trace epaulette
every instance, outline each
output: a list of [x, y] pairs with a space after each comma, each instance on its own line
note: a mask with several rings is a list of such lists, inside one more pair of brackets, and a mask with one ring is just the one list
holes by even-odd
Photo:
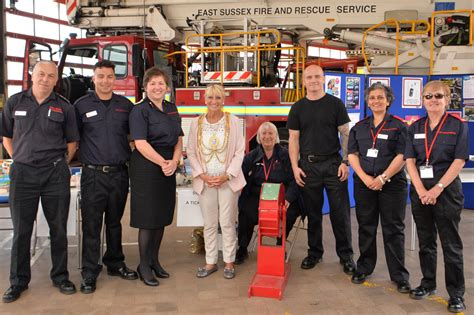
[[89, 93], [86, 94], [77, 99], [75, 102], [76, 103], [80, 101], [85, 98], [89, 97], [91, 94]]
[[355, 125], [357, 125], [362, 122], [366, 120], [370, 119], [370, 116], [368, 116], [358, 121]]
[[71, 104], [69, 100], [65, 97], [62, 95], [58, 93], [55, 94], [61, 99], [69, 104]]
[[395, 115], [391, 115], [392, 117], [404, 123], [405, 123], [405, 120], [404, 119], [400, 117]]
[[466, 122], [467, 121], [462, 118], [458, 116], [451, 113], [448, 113], [448, 115], [462, 122]]

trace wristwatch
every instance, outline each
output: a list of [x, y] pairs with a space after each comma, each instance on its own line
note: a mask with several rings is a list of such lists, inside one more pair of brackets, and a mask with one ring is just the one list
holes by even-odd
[[349, 166], [349, 161], [347, 160], [343, 160], [342, 159], [341, 164], [346, 164], [344, 165]]
[[227, 179], [228, 181], [232, 180], [233, 176], [229, 173], [227, 173]]
[[440, 182], [439, 182], [435, 185], [438, 186], [440, 188], [442, 189], [440, 190], [444, 190], [445, 186]]

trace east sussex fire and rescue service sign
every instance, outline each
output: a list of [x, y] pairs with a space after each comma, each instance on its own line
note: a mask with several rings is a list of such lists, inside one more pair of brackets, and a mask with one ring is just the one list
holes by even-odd
[[198, 9], [194, 16], [206, 16], [210, 17], [215, 16], [245, 16], [260, 15], [258, 16], [267, 15], [306, 15], [329, 14], [362, 14], [377, 13], [377, 5], [373, 4], [368, 4], [364, 5], [341, 5], [333, 6], [325, 5], [303, 6], [268, 7], [247, 7], [225, 8], [204, 8]]

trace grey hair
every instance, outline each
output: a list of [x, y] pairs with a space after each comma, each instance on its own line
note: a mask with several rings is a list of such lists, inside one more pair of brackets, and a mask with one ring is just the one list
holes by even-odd
[[365, 100], [367, 105], [368, 103], [368, 99], [370, 92], [377, 90], [383, 90], [389, 104], [388, 106], [389, 108], [392, 104], [392, 103], [395, 98], [393, 91], [390, 87], [385, 85], [380, 82], [376, 82], [366, 89], [365, 94]]
[[280, 143], [280, 141], [278, 131], [276, 126], [271, 122], [265, 122], [261, 124], [258, 129], [256, 139], [257, 143], [261, 144], [261, 140], [260, 138], [263, 131], [263, 130], [268, 128], [275, 132], [276, 136], [276, 143]]

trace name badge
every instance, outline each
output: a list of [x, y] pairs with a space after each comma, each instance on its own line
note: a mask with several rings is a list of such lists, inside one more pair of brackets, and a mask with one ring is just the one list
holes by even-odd
[[434, 178], [434, 176], [433, 167], [429, 165], [425, 166], [420, 166], [420, 177], [423, 179], [429, 179]]
[[97, 111], [95, 110], [93, 111], [87, 112], [86, 115], [87, 118], [93, 117], [98, 115]]
[[425, 139], [425, 135], [424, 133], [420, 133], [418, 134], [414, 134], [414, 139]]
[[15, 111], [15, 116], [25, 116], [27, 115], [27, 111]]
[[369, 148], [371, 149], [368, 149], [367, 153], [367, 157], [371, 157], [376, 158], [378, 155], [378, 150], [374, 148]]
[[386, 139], [388, 139], [388, 135], [386, 134], [378, 134], [377, 138], [380, 139], [388, 140]]

